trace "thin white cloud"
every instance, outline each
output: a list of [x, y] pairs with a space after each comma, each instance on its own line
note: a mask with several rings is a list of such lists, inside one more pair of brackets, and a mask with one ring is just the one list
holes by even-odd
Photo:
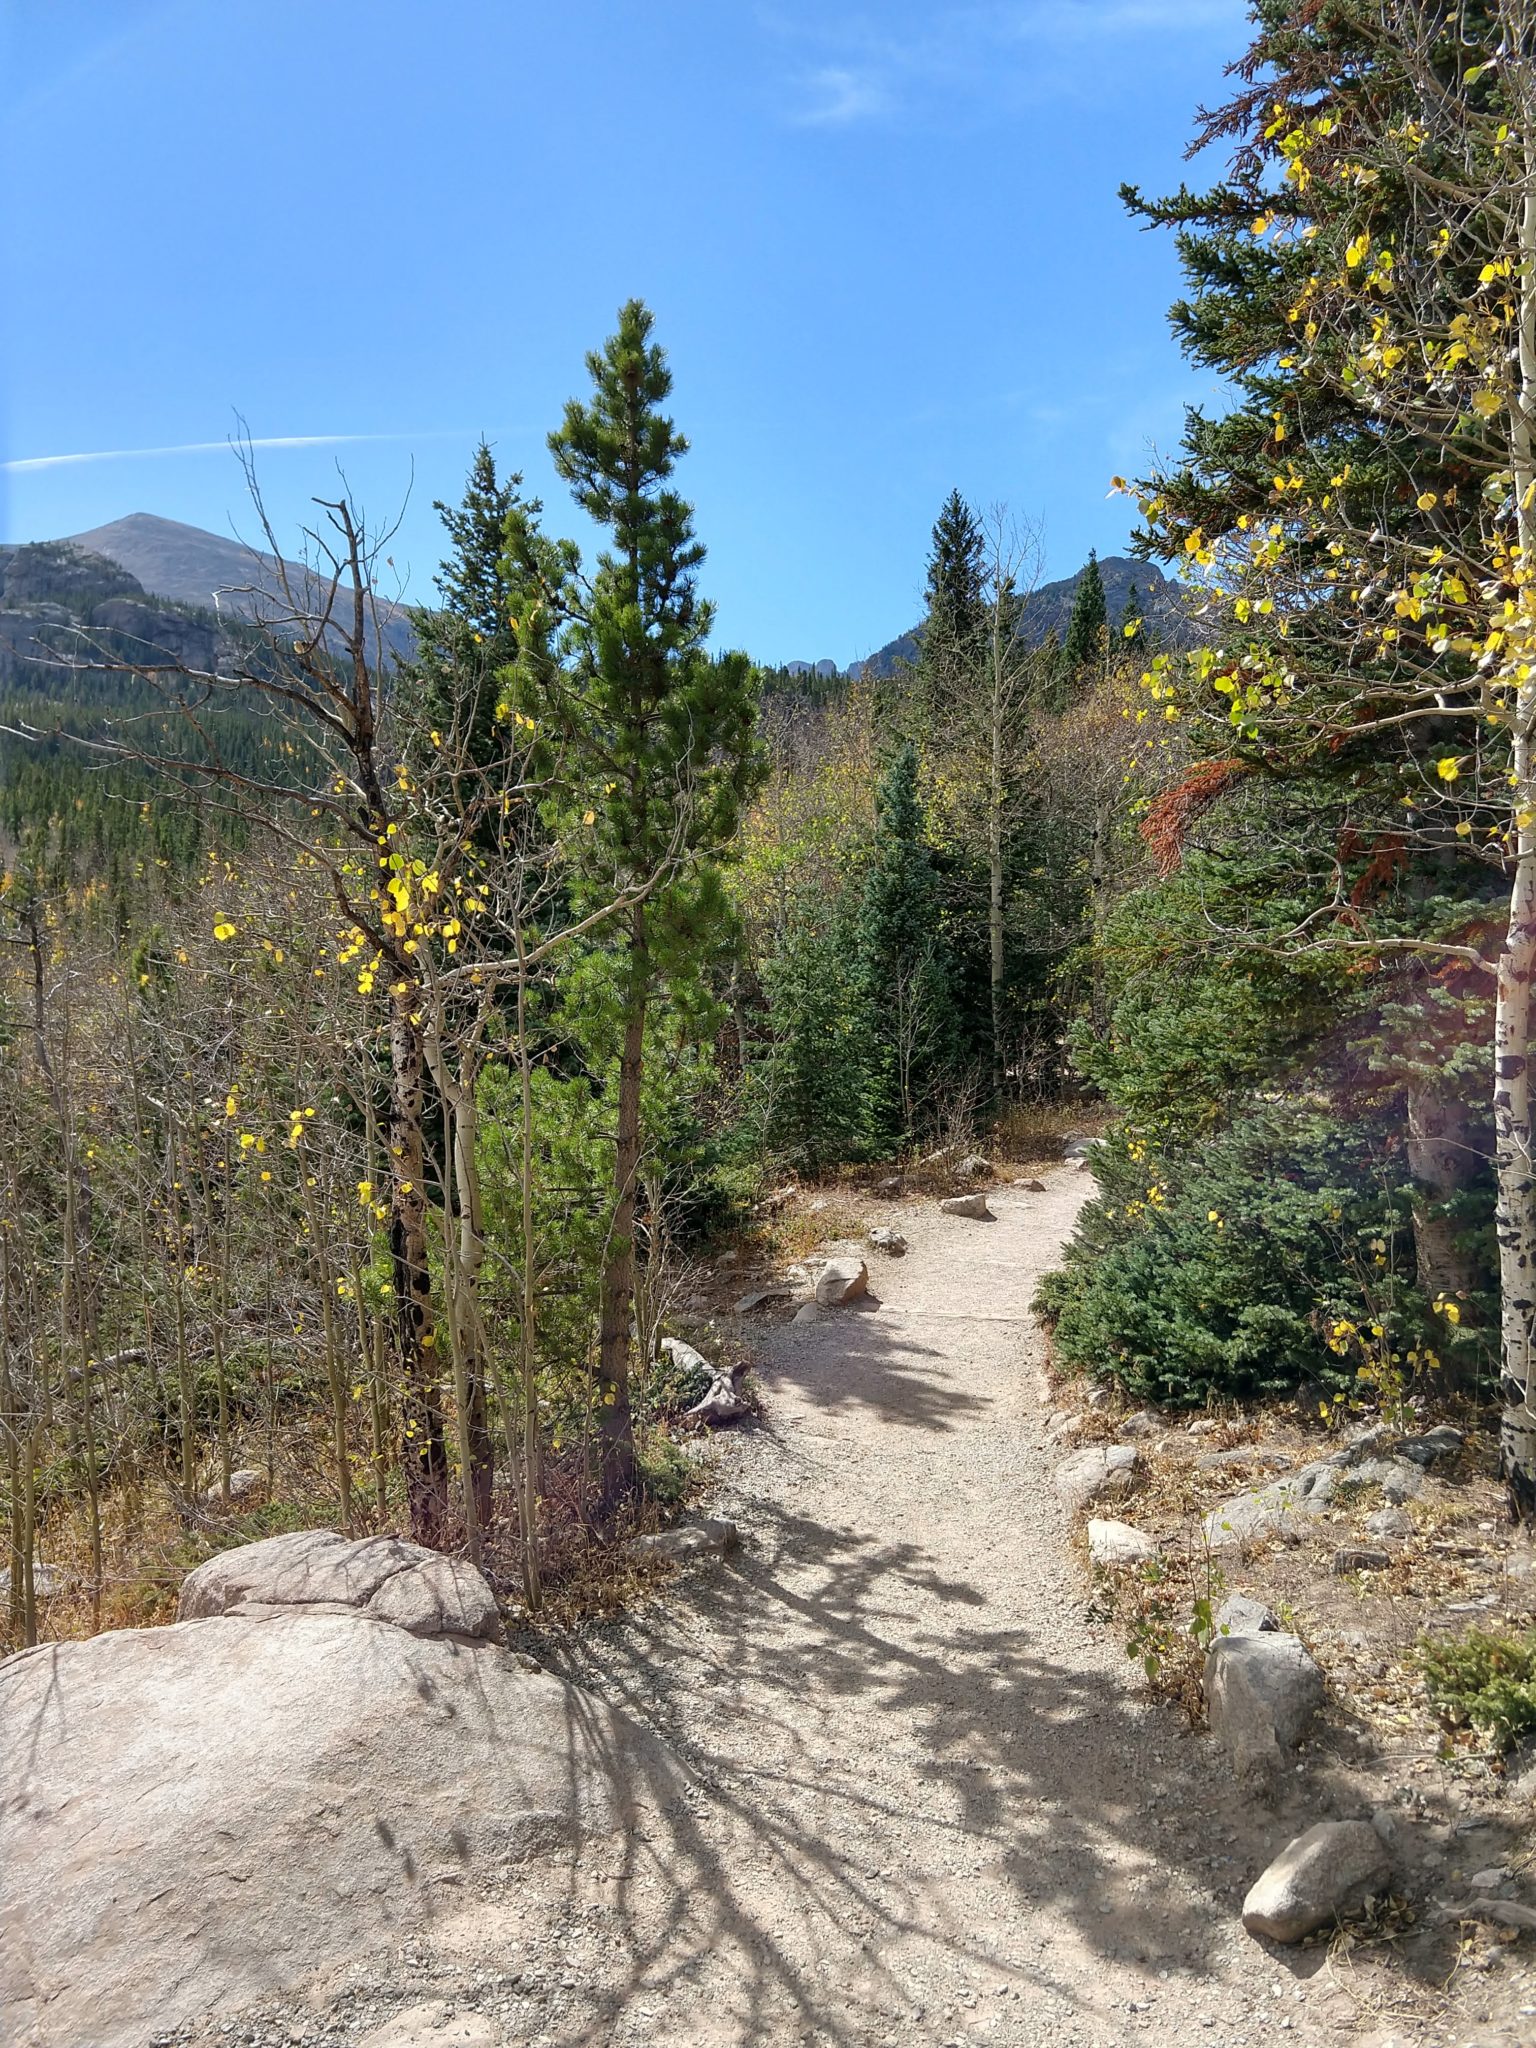
[[847, 66], [825, 66], [808, 74], [800, 81], [809, 101], [790, 114], [796, 125], [833, 127], [849, 125], [887, 113], [892, 103], [889, 87], [872, 70]]
[[[930, 103], [938, 96], [1010, 98], [1022, 88], [1044, 91], [1062, 63], [1077, 65], [1083, 46], [1132, 45], [1141, 39], [1167, 40], [1180, 35], [1224, 35], [1240, 46], [1249, 0], [967, 0], [906, 26], [862, 12], [830, 17], [764, 9], [758, 17], [765, 31], [784, 45], [798, 45], [819, 60], [799, 70], [783, 113], [794, 125], [836, 128], [879, 122], [919, 99]], [[1054, 61], [1049, 74], [1038, 69], [1045, 53]]]
[[63, 453], [0, 461], [0, 472], [19, 473], [48, 470], [61, 467], [131, 459], [155, 458], [215, 452], [228, 453], [232, 448], [270, 449], [303, 448], [422, 439], [436, 436], [397, 433], [259, 437], [237, 443], [229, 439], [164, 446]]

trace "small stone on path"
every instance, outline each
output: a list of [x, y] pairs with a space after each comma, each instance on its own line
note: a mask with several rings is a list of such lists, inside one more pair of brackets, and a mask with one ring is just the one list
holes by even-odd
[[1319, 1823], [1292, 1841], [1262, 1874], [1245, 1898], [1241, 1917], [1246, 1931], [1284, 1944], [1293, 1944], [1384, 1890], [1391, 1879], [1391, 1859], [1376, 1829], [1364, 1820]]
[[984, 1192], [945, 1198], [940, 1203], [941, 1211], [948, 1215], [976, 1220], [993, 1220], [993, 1213], [989, 1207]]

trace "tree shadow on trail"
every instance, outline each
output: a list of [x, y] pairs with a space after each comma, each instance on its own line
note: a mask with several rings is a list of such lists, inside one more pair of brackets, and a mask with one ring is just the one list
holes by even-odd
[[962, 1373], [941, 1349], [913, 1338], [874, 1313], [861, 1316], [855, 1303], [852, 1312], [838, 1309], [804, 1330], [784, 1329], [756, 1370], [767, 1386], [790, 1382], [804, 1402], [829, 1414], [865, 1408], [884, 1423], [945, 1433], [984, 1418], [995, 1404], [966, 1385]]
[[[969, 1981], [1104, 2023], [1103, 1975], [1113, 1965], [1154, 1988], [1158, 1970], [1207, 1976], [1231, 1913], [1233, 1881], [1219, 1859], [1235, 1800], [1206, 1785], [1192, 1809], [1185, 1739], [1171, 1717], [1152, 1713], [1110, 1672], [1064, 1668], [1026, 1627], [985, 1625], [983, 1592], [946, 1577], [918, 1544], [883, 1542], [768, 1505], [755, 1551], [694, 1579], [610, 1632], [568, 1640], [562, 1672], [648, 1723], [699, 1777], [702, 1796], [672, 1802], [628, 1844], [613, 1895], [629, 1975], [560, 2040], [595, 2044], [634, 1998], [654, 2006], [687, 1988], [711, 2004], [719, 2041], [865, 2043], [926, 2008], [935, 1977], [934, 2040], [953, 2031], [950, 2003]], [[1148, 1817], [1147, 1805], [1166, 1800], [1181, 1813], [1167, 1824]], [[848, 1701], [859, 1704], [858, 1739], [849, 1747]], [[888, 1744], [899, 1745], [900, 1767], [881, 1769]], [[1051, 1952], [1053, 1930], [1076, 1955]]]

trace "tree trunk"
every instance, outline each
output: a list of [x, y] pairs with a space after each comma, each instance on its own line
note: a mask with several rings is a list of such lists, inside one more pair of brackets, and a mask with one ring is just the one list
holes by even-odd
[[[1513, 711], [1510, 791], [1515, 817], [1515, 867], [1506, 934], [1498, 965], [1494, 1058], [1494, 1101], [1497, 1185], [1496, 1223], [1500, 1263], [1502, 1391], [1501, 1461], [1514, 1514], [1520, 1519], [1536, 1518], [1536, 1383], [1532, 1376], [1533, 1312], [1536, 1308], [1536, 1184], [1533, 1180], [1531, 1098], [1529, 1069], [1532, 983], [1536, 970], [1536, 775], [1531, 732], [1536, 719], [1536, 682], [1527, 663]], [[1509, 406], [1514, 498], [1522, 562], [1536, 560], [1536, 455], [1532, 439], [1532, 407], [1536, 402], [1536, 88], [1529, 53], [1522, 51], [1511, 82], [1518, 88], [1526, 180], [1520, 238], [1523, 261], [1520, 291], [1518, 388]]]
[[623, 1048], [621, 1053], [614, 1173], [614, 1210], [601, 1288], [598, 1382], [598, 1506], [608, 1511], [634, 1487], [634, 1447], [629, 1376], [631, 1311], [634, 1291], [636, 1202], [641, 1148], [641, 1088], [649, 971], [643, 907], [635, 908], [628, 952]]
[[444, 1539], [448, 1523], [450, 1483], [432, 1309], [424, 1172], [423, 1099], [424, 1042], [419, 1017], [413, 1006], [420, 992], [408, 982], [391, 997], [390, 1147], [391, 1195], [389, 1234], [396, 1331], [400, 1360], [405, 1428], [404, 1464], [411, 1533], [419, 1543], [435, 1546]]
[[1003, 1031], [1004, 958], [1003, 787], [1001, 709], [995, 703], [992, 720], [988, 831], [990, 984], [990, 1011], [993, 1095], [995, 1103], [1001, 1104], [1005, 1081]]

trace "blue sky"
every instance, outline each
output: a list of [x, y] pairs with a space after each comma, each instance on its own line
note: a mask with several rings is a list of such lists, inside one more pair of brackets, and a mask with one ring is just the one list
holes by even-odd
[[[879, 0], [541, 0], [0, 0], [5, 237], [0, 339], [0, 537], [52, 538], [143, 509], [226, 532], [249, 530], [237, 466], [222, 446], [239, 414], [259, 442], [262, 479], [280, 533], [295, 535], [311, 494], [333, 492], [337, 463], [375, 518], [406, 508], [394, 559], [424, 595], [441, 549], [432, 499], [456, 496], [478, 433], [545, 498], [554, 530], [576, 530], [543, 444], [625, 296], [647, 298], [675, 369], [675, 413], [694, 446], [681, 475], [710, 554], [703, 581], [719, 608], [718, 638], [769, 660], [859, 657], [916, 618], [928, 527], [950, 487], [1040, 521], [1048, 575], [1123, 546], [1129, 519], [1107, 482], [1176, 442], [1184, 401], [1212, 392], [1179, 358], [1163, 318], [1178, 281], [1170, 239], [1138, 232], [1115, 197], [1122, 178], [1159, 190], [1177, 184], [1194, 107], [1223, 93], [1222, 69], [1247, 40], [1240, 0]], [[201, 444], [208, 450], [62, 463], [42, 458]]]

